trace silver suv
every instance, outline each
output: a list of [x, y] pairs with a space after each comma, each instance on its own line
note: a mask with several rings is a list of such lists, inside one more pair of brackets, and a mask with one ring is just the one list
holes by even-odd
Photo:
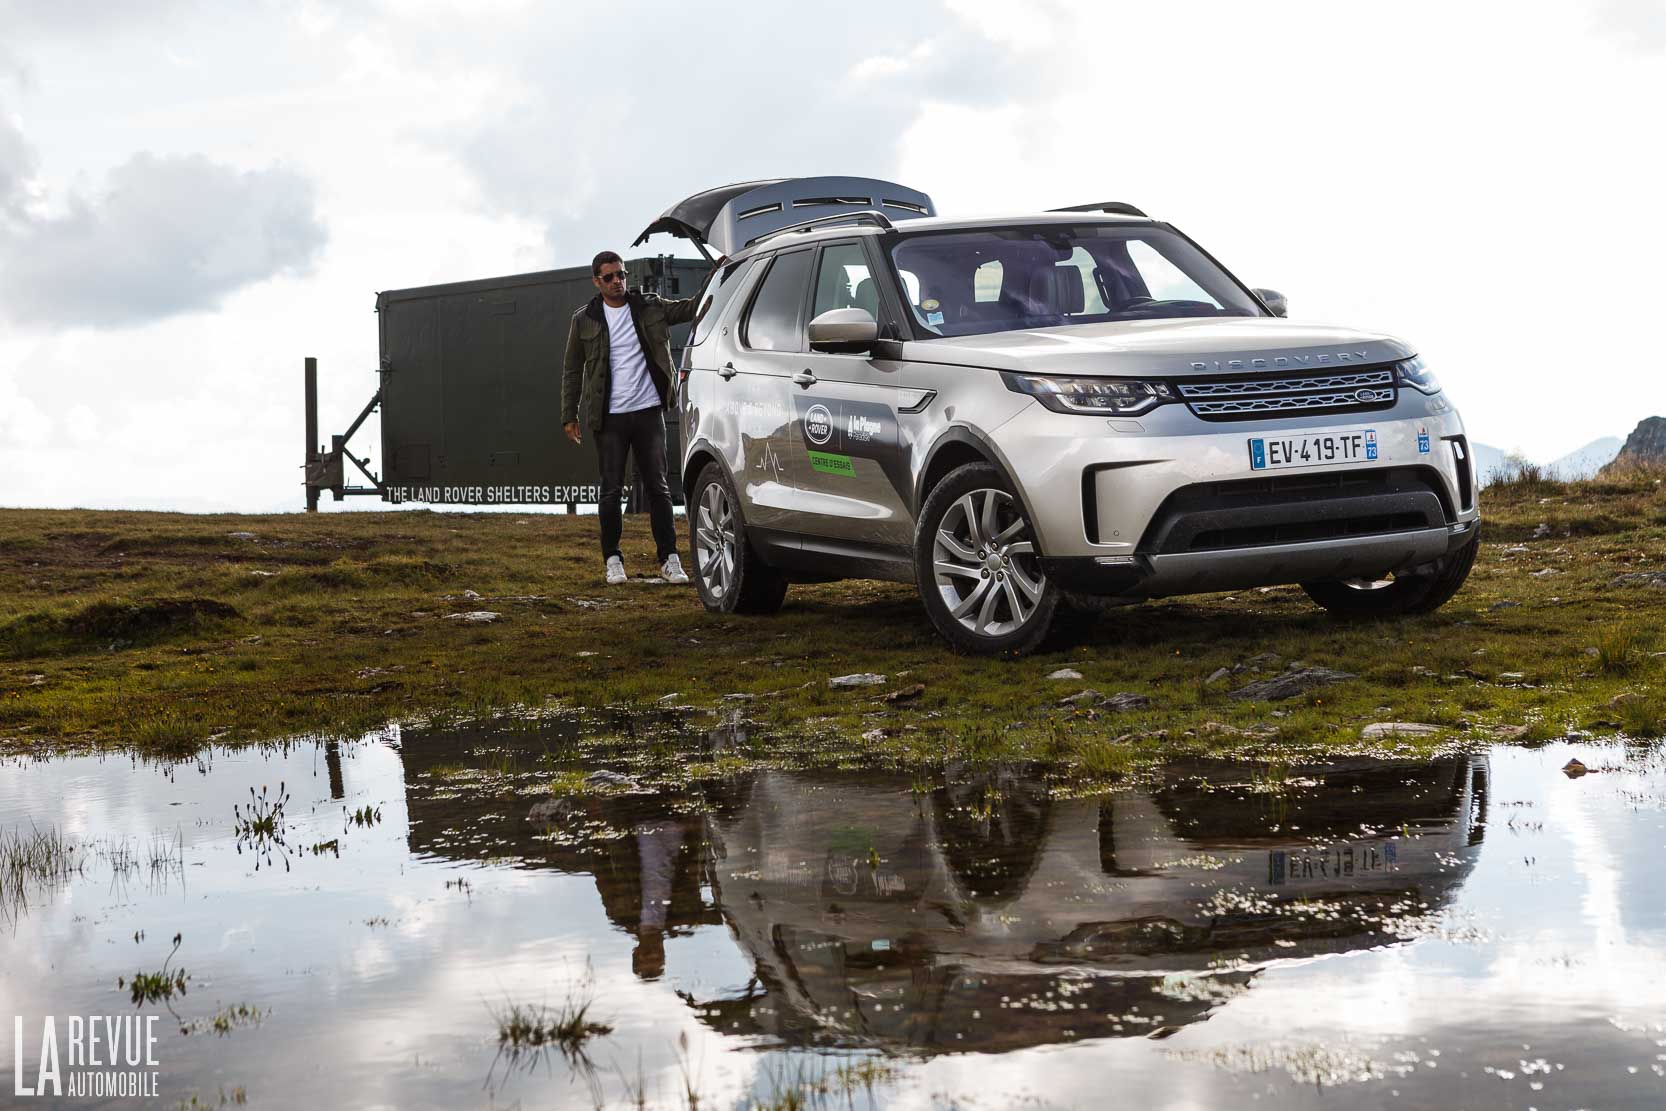
[[1023, 653], [1041, 642], [1058, 611], [1188, 593], [1298, 582], [1316, 603], [1341, 616], [1381, 616], [1435, 610], [1458, 590], [1474, 562], [1479, 534], [1475, 478], [1461, 420], [1413, 346], [1385, 335], [1285, 321], [1280, 295], [1247, 287], [1177, 229], [1118, 202], [995, 219], [939, 219], [924, 194], [864, 178], [756, 182], [710, 191], [675, 206], [645, 232], [674, 231], [725, 253], [702, 295], [702, 314], [686, 349], [678, 400], [688, 514], [699, 595], [712, 612], [774, 612], [791, 582], [875, 578], [916, 583], [932, 625], [958, 650]]

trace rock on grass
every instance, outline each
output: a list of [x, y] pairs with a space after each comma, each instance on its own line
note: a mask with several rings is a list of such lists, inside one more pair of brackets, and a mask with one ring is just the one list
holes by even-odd
[[1288, 671], [1273, 678], [1253, 682], [1229, 693], [1228, 698], [1244, 701], [1270, 701], [1287, 699], [1317, 688], [1357, 678], [1354, 674], [1321, 667], [1308, 667]]
[[875, 673], [862, 672], [850, 674], [829, 678], [828, 683], [830, 687], [837, 689], [847, 689], [865, 686], [884, 685], [887, 681], [887, 676]]
[[1641, 571], [1621, 574], [1610, 581], [1608, 585], [1610, 588], [1621, 587], [1666, 587], [1666, 571]]
[[1361, 737], [1368, 740], [1398, 736], [1407, 737], [1424, 737], [1438, 734], [1441, 730], [1440, 726], [1426, 723], [1404, 722], [1379, 722], [1367, 725], [1362, 729]]

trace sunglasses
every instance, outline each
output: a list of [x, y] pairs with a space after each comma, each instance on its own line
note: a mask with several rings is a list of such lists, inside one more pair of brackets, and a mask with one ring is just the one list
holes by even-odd
[[627, 276], [627, 272], [623, 270], [612, 272], [599, 275], [601, 282], [608, 283], [616, 281], [623, 282]]

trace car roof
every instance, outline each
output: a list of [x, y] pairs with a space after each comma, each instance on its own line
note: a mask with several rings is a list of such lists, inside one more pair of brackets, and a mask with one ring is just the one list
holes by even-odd
[[1095, 212], [1069, 211], [1044, 211], [1040, 212], [968, 217], [917, 217], [897, 222], [892, 228], [870, 223], [823, 225], [796, 231], [788, 229], [773, 233], [750, 244], [730, 257], [738, 259], [829, 239], [892, 234], [896, 232], [916, 233], [1019, 226], [1100, 224], [1110, 226], [1154, 225], [1160, 222], [1152, 218]]

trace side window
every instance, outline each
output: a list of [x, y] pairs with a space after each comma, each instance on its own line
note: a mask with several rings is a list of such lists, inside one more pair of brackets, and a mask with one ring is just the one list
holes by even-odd
[[713, 275], [703, 292], [695, 327], [690, 343], [696, 346], [705, 340], [725, 313], [738, 290], [744, 286], [746, 275], [750, 272], [754, 259], [747, 259], [723, 267]]
[[1064, 264], [1074, 268], [1079, 272], [1082, 291], [1082, 303], [1080, 308], [1066, 308], [1066, 312], [1084, 314], [1102, 314], [1108, 311], [1101, 295], [1094, 274], [1096, 264], [1092, 256], [1081, 246], [1076, 246], [1068, 263]]
[[920, 304], [921, 294], [919, 277], [912, 271], [899, 268], [899, 276], [903, 284], [909, 305], [917, 308]]
[[839, 243], [825, 246], [821, 252], [811, 319], [828, 310], [851, 307], [862, 308], [877, 319], [879, 314], [877, 290], [871, 277], [866, 256], [860, 243]]
[[1128, 244], [1128, 253], [1153, 298], [1160, 301], [1178, 300], [1200, 302], [1220, 308], [1220, 302], [1209, 294], [1153, 246], [1142, 240], [1131, 240]]
[[743, 329], [743, 342], [747, 347], [758, 350], [798, 351], [802, 349], [799, 316], [803, 302], [812, 252], [802, 250], [778, 256], [765, 276], [758, 294], [752, 304]]
[[1004, 275], [1004, 267], [1002, 262], [997, 259], [985, 262], [978, 266], [974, 272], [973, 279], [974, 302], [982, 303], [998, 301], [1000, 297]]

